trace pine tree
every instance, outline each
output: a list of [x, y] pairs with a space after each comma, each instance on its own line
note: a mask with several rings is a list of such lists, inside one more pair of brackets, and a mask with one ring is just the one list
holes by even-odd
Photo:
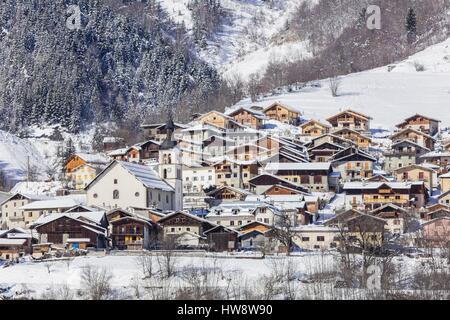
[[417, 21], [416, 14], [413, 8], [409, 8], [406, 19], [406, 23], [407, 39], [408, 43], [411, 44], [415, 42], [417, 37]]

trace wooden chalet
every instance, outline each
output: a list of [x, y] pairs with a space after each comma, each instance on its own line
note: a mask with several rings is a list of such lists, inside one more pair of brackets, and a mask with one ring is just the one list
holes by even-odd
[[348, 140], [352, 141], [357, 147], [364, 149], [368, 149], [372, 141], [371, 137], [366, 136], [355, 130], [353, 130], [349, 128], [342, 128], [332, 133], [335, 135], [345, 139]]
[[[257, 176], [249, 180], [250, 191], [259, 195], [263, 194], [268, 191], [271, 192], [284, 192], [282, 187], [289, 188], [289, 190], [293, 190], [307, 194], [309, 193], [308, 189], [304, 187], [297, 184], [291, 182], [278, 176], [267, 173], [262, 174]], [[274, 189], [278, 187], [278, 190]]]
[[342, 179], [345, 181], [361, 180], [363, 179], [372, 177], [373, 173], [374, 165], [376, 163], [376, 159], [374, 157], [360, 149], [354, 147], [350, 147], [335, 154], [331, 160], [334, 171], [340, 172]]
[[211, 198], [207, 200], [209, 203], [210, 207], [216, 206], [223, 202], [232, 201], [244, 201], [247, 196], [253, 194], [246, 190], [229, 186], [222, 186], [208, 193], [207, 196]]
[[316, 137], [321, 136], [330, 132], [331, 126], [328, 125], [320, 122], [316, 120], [313, 119], [306, 122], [301, 125], [300, 126], [302, 133], [302, 135], [310, 137]]
[[412, 128], [416, 130], [420, 131], [433, 136], [439, 131], [439, 126], [440, 120], [435, 119], [418, 114], [416, 114], [406, 119], [401, 123], [395, 126], [400, 130], [408, 128]]
[[418, 209], [422, 208], [427, 202], [429, 197], [427, 189], [423, 182], [368, 182], [348, 182], [343, 185], [343, 190], [346, 194], [346, 205], [352, 207], [361, 207], [367, 210], [373, 210], [388, 203], [392, 203], [400, 207], [414, 207]]
[[204, 219], [188, 213], [186, 212], [178, 211], [165, 216], [157, 222], [162, 226], [163, 232], [163, 241], [167, 243], [175, 242], [177, 246], [194, 248], [206, 244], [206, 239], [204, 232], [216, 226], [216, 225]]
[[411, 141], [419, 145], [424, 148], [426, 148], [430, 150], [434, 150], [435, 142], [436, 140], [431, 136], [423, 132], [416, 130], [412, 128], [409, 127], [395, 133], [391, 136], [392, 143], [396, 143], [400, 141], [407, 140]]
[[393, 234], [401, 234], [405, 232], [407, 227], [407, 221], [409, 214], [407, 210], [396, 205], [391, 203], [389, 203], [380, 207], [369, 212], [369, 214], [385, 220], [387, 224], [386, 223], [385, 230]]
[[239, 232], [233, 229], [225, 227], [226, 226], [217, 225], [208, 230], [205, 231], [204, 234], [207, 238], [207, 241], [209, 249], [216, 252], [231, 251], [238, 249], [239, 245]]
[[336, 130], [344, 128], [352, 129], [353, 130], [367, 132], [370, 128], [370, 121], [372, 118], [359, 112], [349, 109], [341, 112], [327, 119], [327, 120], [332, 126]]
[[263, 122], [265, 118], [265, 115], [261, 112], [245, 107], [241, 107], [229, 113], [228, 112], [228, 116], [232, 117], [234, 120], [244, 126], [250, 127], [255, 129], [259, 129], [263, 126]]
[[[153, 124], [145, 124], [141, 125], [142, 130], [143, 129], [146, 140], [147, 139], [161, 143], [166, 139], [167, 135], [167, 122], [163, 123]], [[173, 123], [175, 134], [177, 134], [182, 130], [187, 128], [187, 126], [183, 124], [177, 123]]]
[[276, 120], [283, 123], [294, 125], [298, 125], [301, 114], [299, 110], [290, 106], [285, 105], [278, 102], [275, 102], [265, 108], [263, 112], [267, 119]]
[[329, 142], [324, 142], [316, 146], [314, 146], [308, 149], [309, 159], [313, 162], [329, 162], [335, 154], [345, 149], [343, 146]]
[[208, 124], [224, 129], [236, 130], [237, 129], [241, 129], [245, 126], [242, 125], [238, 122], [232, 117], [217, 111], [213, 110], [203, 115], [195, 120], [203, 125]]
[[77, 213], [64, 213], [62, 214], [56, 213], [45, 216], [41, 216], [32, 226], [40, 236], [40, 243], [51, 243], [55, 245], [59, 245], [64, 246], [68, 245], [68, 240], [71, 239], [70, 244], [73, 248], [79, 248], [78, 244], [81, 243], [87, 247], [102, 248], [107, 248], [107, 234], [108, 222], [104, 212], [79, 212]]
[[338, 145], [345, 148], [348, 147], [353, 146], [355, 145], [353, 141], [344, 138], [333, 134], [332, 133], [328, 133], [321, 136], [315, 138], [309, 143], [306, 146], [311, 149], [311, 148], [319, 146], [325, 143], [332, 143], [330, 144]]

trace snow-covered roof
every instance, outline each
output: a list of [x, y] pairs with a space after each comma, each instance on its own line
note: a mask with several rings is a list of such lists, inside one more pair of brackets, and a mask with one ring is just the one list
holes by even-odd
[[108, 156], [112, 157], [117, 156], [121, 156], [126, 154], [130, 148], [120, 148], [115, 150], [114, 150], [108, 153]]
[[414, 185], [423, 185], [423, 182], [346, 182], [343, 187], [344, 191], [346, 189], [377, 189], [383, 185], [387, 185], [389, 187], [393, 189], [409, 189]]
[[172, 187], [161, 178], [159, 176], [151, 167], [145, 165], [137, 164], [129, 162], [118, 161], [119, 166], [120, 165], [133, 175], [140, 181], [148, 188], [152, 188], [161, 190], [166, 191], [175, 191]]
[[78, 220], [88, 221], [94, 224], [100, 224], [105, 214], [105, 211], [98, 211], [94, 212], [78, 212], [54, 213], [43, 215], [31, 224], [34, 226], [37, 226], [45, 224], [53, 221], [58, 219], [62, 217], [66, 217]]
[[26, 241], [26, 239], [8, 239], [0, 238], [0, 246], [17, 246], [24, 245]]
[[98, 153], [96, 154], [80, 153], [76, 153], [74, 154], [83, 160], [87, 163], [100, 164], [108, 164], [111, 160], [109, 157], [103, 154]]
[[90, 239], [88, 238], [69, 238], [65, 241], [68, 243], [72, 243], [85, 242], [90, 242]]
[[435, 151], [431, 151], [431, 152], [425, 154], [419, 157], [422, 158], [426, 158], [443, 157], [450, 157], [450, 152]]
[[290, 170], [312, 171], [317, 170], [328, 170], [332, 167], [330, 162], [318, 162], [316, 163], [268, 163], [265, 168], [266, 171]]
[[25, 210], [51, 209], [64, 208], [71, 208], [73, 207], [81, 204], [81, 202], [69, 197], [61, 197], [59, 198], [55, 198], [51, 200], [49, 200], [35, 201], [27, 204], [27, 205], [20, 207], [20, 209]]

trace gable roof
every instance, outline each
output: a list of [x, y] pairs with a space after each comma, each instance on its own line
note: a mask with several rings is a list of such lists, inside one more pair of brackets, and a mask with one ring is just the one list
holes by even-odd
[[401, 139], [403, 140], [399, 140], [396, 142], [392, 143], [391, 147], [393, 147], [397, 145], [405, 143], [408, 144], [414, 145], [414, 146], [425, 150], [430, 151], [430, 149], [421, 145], [418, 144], [411, 140], [407, 139]]
[[98, 211], [96, 212], [82, 212], [60, 213], [54, 213], [43, 215], [31, 224], [32, 227], [39, 227], [47, 224], [64, 217], [86, 224], [91, 225], [95, 227], [105, 229], [99, 225], [103, 220], [105, 216], [105, 211]]
[[343, 114], [348, 113], [354, 116], [364, 120], [369, 120], [373, 119], [371, 117], [351, 109], [347, 109], [345, 110], [340, 112], [326, 119], [328, 121], [332, 120], [338, 117]]
[[294, 107], [284, 104], [281, 103], [277, 101], [278, 102], [274, 102], [268, 106], [263, 109], [263, 113], [265, 113], [270, 109], [276, 106], [279, 106], [292, 112], [300, 114], [301, 112], [300, 110]]
[[435, 119], [425, 116], [421, 115], [416, 113], [416, 114], [407, 118], [402, 122], [400, 124], [396, 125], [396, 127], [400, 127], [404, 125], [409, 121], [419, 117], [426, 119], [430, 121], [437, 122], [442, 122], [439, 120]]
[[300, 125], [301, 129], [302, 128], [312, 124], [316, 124], [322, 127], [329, 128], [331, 128], [331, 126], [327, 124], [325, 124], [319, 121], [314, 119], [311, 119]]
[[377, 160], [371, 155], [365, 152], [360, 149], [353, 146], [351, 146], [335, 154], [332, 158], [332, 162], [342, 161], [353, 156], [361, 156], [371, 161], [376, 162]]
[[255, 117], [259, 119], [265, 119], [265, 115], [261, 112], [254, 110], [248, 107], [246, 107], [242, 106], [238, 108], [226, 113], [228, 116], [232, 117], [241, 112], [241, 111], [245, 111], [251, 114]]
[[414, 169], [418, 169], [426, 171], [432, 173], [436, 171], [428, 167], [420, 165], [421, 164], [412, 164], [407, 166], [395, 169], [394, 172], [403, 172], [408, 171]]
[[75, 156], [77, 156], [87, 163], [90, 164], [108, 164], [111, 160], [110, 158], [105, 155], [99, 153], [95, 154], [83, 153], [75, 153], [71, 158]]
[[342, 128], [333, 132], [333, 135], [338, 135], [343, 132], [349, 132], [354, 134], [358, 136], [359, 137], [366, 139], [370, 141], [372, 141], [373, 140], [369, 137], [360, 133], [360, 132], [354, 130], [349, 128]]
[[436, 141], [436, 139], [429, 135], [421, 131], [419, 131], [415, 129], [409, 127], [404, 129], [403, 129], [393, 134], [390, 138], [392, 139], [405, 133], [406, 132], [413, 132], [419, 135], [421, 135], [430, 139], [434, 141]]
[[228, 186], [222, 186], [206, 194], [209, 196], [214, 195], [222, 191], [227, 189], [233, 192], [238, 193], [242, 195], [251, 195], [253, 194], [249, 191], [239, 188]]
[[403, 208], [402, 208], [392, 203], [388, 203], [384, 205], [369, 212], [372, 214], [375, 214], [389, 207], [395, 210], [401, 211], [404, 212], [408, 212]]
[[82, 202], [70, 197], [66, 197], [65, 196], [61, 197], [55, 197], [54, 199], [48, 200], [33, 201], [19, 208], [20, 209], [25, 210], [48, 209], [56, 209], [60, 208], [65, 209], [69, 209], [79, 205], [83, 203]]
[[172, 187], [161, 178], [159, 176], [151, 167], [144, 165], [129, 162], [119, 161], [116, 160], [106, 167], [101, 173], [97, 175], [95, 179], [90, 182], [84, 189], [87, 190], [96, 182], [100, 179], [114, 166], [119, 165], [127, 171], [139, 181], [147, 188], [152, 189], [156, 189], [164, 191], [175, 191]]
[[265, 168], [266, 171], [293, 170], [308, 171], [326, 171], [331, 170], [331, 163], [329, 162], [315, 162], [313, 163], [268, 163]]
[[201, 218], [197, 216], [184, 211], [176, 211], [164, 216], [164, 217], [158, 220], [158, 223], [164, 222], [164, 221], [169, 219], [170, 218], [175, 216], [176, 215], [181, 214], [185, 216], [195, 220], [201, 223], [205, 223], [215, 226], [216, 224], [212, 222], [205, 219]]

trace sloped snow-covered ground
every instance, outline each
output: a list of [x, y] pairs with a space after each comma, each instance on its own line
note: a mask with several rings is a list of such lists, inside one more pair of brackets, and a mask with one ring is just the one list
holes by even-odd
[[[267, 106], [276, 101], [287, 104], [300, 110], [306, 118], [325, 119], [341, 110], [349, 108], [365, 113], [373, 117], [372, 128], [382, 128], [391, 129], [405, 118], [417, 113], [436, 118], [442, 121], [442, 127], [450, 127], [450, 38], [443, 42], [432, 46], [410, 57], [404, 61], [384, 67], [340, 77], [339, 97], [332, 97], [330, 92], [328, 79], [320, 81], [314, 85], [309, 85], [296, 92], [267, 96], [257, 102], [253, 103], [248, 99], [243, 100], [233, 107], [253, 105]], [[419, 67], [423, 65], [424, 71], [416, 71]]]
[[45, 173], [47, 169], [46, 163], [41, 155], [35, 147], [27, 141], [7, 132], [0, 130], [0, 169], [4, 175], [9, 185], [10, 184], [25, 180], [27, 176], [27, 172], [28, 165], [36, 172], [40, 179], [45, 179]]
[[[263, 73], [270, 61], [284, 62], [311, 57], [307, 41], [299, 42], [280, 41], [278, 35], [282, 32], [297, 7], [304, 1], [315, 4], [317, 0], [277, 0], [273, 1], [251, 0], [221, 0], [221, 5], [228, 15], [228, 19], [221, 28], [208, 43], [208, 47], [200, 53], [200, 57], [214, 65], [226, 77], [230, 77], [236, 74], [246, 81], [251, 73]], [[161, 4], [173, 20], [178, 23], [184, 22], [187, 29], [191, 31], [193, 24], [191, 13], [187, 6], [190, 0], [161, 0]]]

